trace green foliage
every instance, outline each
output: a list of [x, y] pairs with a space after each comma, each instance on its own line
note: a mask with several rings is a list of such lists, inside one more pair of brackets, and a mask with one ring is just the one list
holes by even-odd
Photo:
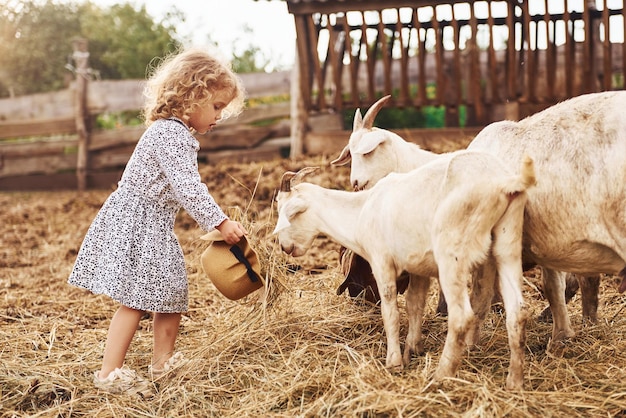
[[76, 18], [80, 8], [74, 4], [62, 5], [51, 2], [38, 3], [34, 1], [9, 1], [0, 5], [0, 96], [8, 96], [10, 91], [17, 95], [62, 89], [68, 71], [63, 69], [72, 50], [71, 40], [80, 33], [80, 21]]
[[[416, 107], [410, 106], [403, 108], [391, 108], [383, 107], [376, 117], [375, 126], [385, 129], [408, 129], [431, 128], [438, 128], [445, 127], [446, 111], [445, 106], [430, 106]], [[355, 111], [356, 109], [352, 108], [343, 110], [343, 123], [344, 129], [352, 129]], [[427, 99], [434, 99], [436, 96], [436, 85], [433, 83], [426, 85], [426, 95]], [[459, 126], [465, 126], [466, 122], [466, 106], [462, 105], [459, 108]], [[410, 95], [413, 96], [417, 94], [417, 85], [410, 85]], [[395, 90], [392, 94], [395, 96], [399, 93]]]
[[[234, 71], [238, 73], [244, 73], [263, 72], [270, 63], [270, 60], [265, 57], [260, 47], [253, 45], [248, 45], [240, 51], [235, 51], [231, 63]], [[253, 34], [253, 29], [247, 26], [243, 27], [244, 33]]]
[[107, 8], [102, 8], [92, 3], [59, 3], [55, 1], [19, 0], [0, 2], [0, 97], [28, 94], [58, 90], [64, 87], [74, 78], [74, 74], [67, 69], [74, 65], [72, 58], [72, 41], [77, 38], [86, 38], [89, 42], [89, 67], [103, 79], [145, 78], [146, 68], [154, 56], [161, 56], [177, 48], [180, 44], [175, 38], [174, 23], [182, 21], [182, 15], [175, 11], [161, 23], [154, 22], [143, 7], [135, 10], [130, 4], [117, 4]]
[[[405, 128], [407, 129], [443, 127], [445, 118], [445, 107], [425, 106], [422, 108], [411, 107], [403, 108], [382, 108], [376, 117], [375, 126], [385, 129], [398, 129]], [[351, 129], [353, 124], [355, 109], [346, 109], [344, 112], [344, 129]]]
[[[154, 57], [166, 55], [179, 47], [179, 43], [174, 39], [175, 31], [174, 26], [163, 23], [157, 23], [148, 15], [144, 6], [137, 10], [129, 4], [116, 4], [107, 9], [102, 9], [87, 3], [81, 21], [82, 36], [89, 40], [90, 62], [90, 67], [97, 69], [102, 79], [140, 79], [146, 77], [146, 68]], [[179, 12], [176, 16], [182, 21], [183, 17]]]
[[124, 126], [137, 126], [143, 124], [143, 119], [141, 118], [140, 111], [126, 111], [124, 112], [119, 112], [111, 113], [109, 112], [98, 115], [96, 119], [96, 125], [98, 129], [112, 129]]

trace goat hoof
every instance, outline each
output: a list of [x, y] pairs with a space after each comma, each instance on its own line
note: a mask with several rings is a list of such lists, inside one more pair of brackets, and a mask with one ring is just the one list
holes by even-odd
[[393, 369], [402, 370], [403, 368], [403, 360], [402, 356], [399, 351], [394, 351], [390, 353], [389, 353], [386, 360], [386, 368], [391, 370]]
[[523, 390], [523, 382], [521, 378], [512, 378], [511, 376], [507, 376], [506, 383], [506, 389], [507, 391], [518, 392]]

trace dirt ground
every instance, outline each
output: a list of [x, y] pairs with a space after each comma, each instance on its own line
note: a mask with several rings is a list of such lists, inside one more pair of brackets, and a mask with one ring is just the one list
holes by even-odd
[[[313, 165], [322, 169], [309, 180], [329, 188], [348, 189], [349, 167], [333, 168], [324, 156], [304, 159], [202, 167], [201, 172], [214, 198], [228, 213], [250, 225], [269, 278], [264, 299], [261, 291], [234, 303], [219, 294], [202, 271], [198, 261], [206, 244], [198, 238], [205, 232], [182, 210], [175, 227], [187, 260], [190, 285], [190, 310], [183, 318], [178, 346], [193, 361], [191, 366], [171, 379], [157, 384], [158, 396], [146, 401], [127, 396], [98, 393], [92, 386], [92, 372], [99, 367], [108, 323], [117, 306], [105, 297], [91, 295], [66, 283], [84, 234], [101, 205], [112, 190], [37, 192], [0, 192], [0, 417], [136, 416], [141, 417], [173, 416], [374, 417], [535, 417], [539, 416], [604, 417], [626, 416], [626, 297], [617, 292], [616, 277], [606, 277], [601, 284], [598, 324], [583, 323], [578, 295], [568, 306], [577, 337], [548, 351], [551, 324], [536, 319], [545, 306], [537, 270], [526, 272], [525, 293], [531, 314], [527, 329], [525, 391], [511, 394], [503, 389], [509, 355], [503, 312], [491, 312], [483, 328], [480, 346], [468, 353], [457, 378], [436, 387], [429, 384], [445, 339], [446, 319], [435, 314], [436, 284], [433, 288], [424, 323], [426, 355], [415, 357], [405, 370], [395, 373], [384, 368], [386, 346], [379, 308], [335, 292], [342, 279], [338, 269], [338, 246], [321, 237], [305, 258], [292, 259], [280, 253], [269, 234], [276, 215], [272, 200], [283, 172]], [[151, 325], [149, 319], [142, 320], [127, 359], [128, 365], [144, 374], [151, 357]], [[406, 319], [403, 310], [401, 336], [406, 334]]]

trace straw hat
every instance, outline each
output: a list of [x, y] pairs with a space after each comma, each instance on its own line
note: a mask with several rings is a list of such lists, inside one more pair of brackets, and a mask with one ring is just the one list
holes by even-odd
[[201, 263], [206, 274], [216, 287], [223, 295], [232, 300], [237, 300], [244, 297], [263, 286], [260, 263], [257, 254], [250, 246], [245, 236], [236, 244], [232, 246], [224, 242], [219, 230], [214, 230], [200, 238], [211, 242], [201, 257]]

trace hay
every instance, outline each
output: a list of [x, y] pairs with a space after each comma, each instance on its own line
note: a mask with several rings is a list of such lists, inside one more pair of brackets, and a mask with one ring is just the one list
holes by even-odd
[[[282, 171], [313, 165], [323, 167], [312, 180], [337, 189], [347, 185], [348, 168], [331, 169], [323, 158], [258, 164], [221, 164], [202, 173], [216, 199], [251, 231], [250, 241], [260, 255], [267, 278], [267, 288], [234, 303], [221, 296], [204, 276], [198, 260], [206, 244], [198, 238], [202, 233], [190, 217], [182, 211], [175, 228], [187, 257], [190, 284], [190, 310], [183, 318], [178, 346], [192, 362], [177, 375], [158, 384], [158, 395], [152, 400], [98, 393], [91, 384], [92, 371], [99, 368], [108, 323], [117, 306], [109, 300], [69, 286], [66, 281], [86, 229], [110, 191], [38, 193], [1, 193], [0, 330], [0, 417], [136, 416], [279, 417], [345, 416], [350, 417], [525, 417], [548, 416], [589, 417], [622, 416], [626, 414], [626, 354], [624, 310], [626, 299], [617, 292], [614, 277], [601, 282], [600, 322], [595, 325], [582, 324], [579, 299], [575, 298], [568, 307], [579, 336], [547, 354], [551, 326], [536, 319], [545, 306], [536, 272], [528, 272], [524, 291], [532, 313], [528, 325], [524, 393], [510, 393], [503, 390], [509, 356], [503, 313], [491, 312], [482, 330], [480, 347], [470, 351], [457, 376], [439, 387], [429, 384], [445, 339], [446, 319], [435, 315], [436, 293], [433, 287], [424, 323], [426, 355], [417, 357], [400, 373], [384, 369], [386, 345], [379, 307], [334, 294], [342, 278], [337, 267], [339, 247], [321, 237], [306, 258], [291, 259], [279, 252], [271, 233], [276, 210], [270, 205]], [[142, 320], [128, 355], [127, 364], [145, 374], [151, 355], [151, 321]], [[406, 335], [406, 315], [402, 312], [401, 333]]]

